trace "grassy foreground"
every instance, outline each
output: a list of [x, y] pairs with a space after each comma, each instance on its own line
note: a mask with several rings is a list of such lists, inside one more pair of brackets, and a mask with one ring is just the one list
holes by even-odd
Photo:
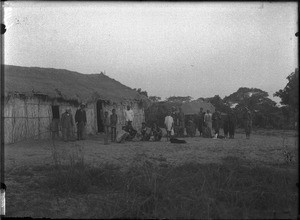
[[125, 171], [113, 164], [100, 164], [96, 167], [85, 163], [83, 155], [79, 153], [70, 155], [67, 163], [62, 163], [57, 154], [52, 151], [53, 165], [47, 166], [24, 167], [11, 171], [9, 175], [15, 178], [16, 184], [15, 193], [7, 194], [7, 216], [66, 218], [130, 218], [205, 219], [221, 218], [226, 219], [269, 218], [296, 218], [297, 212], [298, 190], [296, 186], [297, 176], [284, 169], [276, 169], [256, 165], [250, 161], [244, 160], [234, 157], [225, 157], [222, 163], [210, 164], [204, 164], [190, 163], [178, 166], [170, 166], [164, 157], [156, 158], [159, 163], [155, 163], [145, 157], [137, 156], [130, 168]]

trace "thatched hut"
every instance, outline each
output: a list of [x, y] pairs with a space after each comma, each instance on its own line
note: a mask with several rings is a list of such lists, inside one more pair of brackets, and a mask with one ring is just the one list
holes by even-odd
[[203, 110], [203, 112], [206, 112], [208, 109], [212, 113], [216, 112], [215, 111], [215, 107], [209, 102], [204, 101], [200, 100], [194, 100], [196, 101], [187, 102], [183, 103], [181, 107], [182, 111], [185, 115], [185, 120], [186, 122], [190, 119], [194, 120], [194, 122], [197, 122], [198, 115], [201, 107]]
[[21, 140], [33, 138], [36, 139], [44, 139], [50, 137], [50, 124], [53, 118], [59, 119], [66, 108], [71, 108], [74, 117], [76, 111], [80, 103], [84, 102], [86, 106], [87, 121], [86, 134], [95, 134], [98, 132], [103, 132], [102, 113], [107, 110], [109, 114], [114, 107], [119, 118], [117, 130], [120, 130], [125, 121], [123, 112], [127, 105], [131, 106], [135, 114], [133, 125], [138, 129], [144, 119], [144, 111], [143, 104], [147, 103], [147, 98], [142, 96], [132, 89], [103, 74], [83, 74], [66, 70], [49, 68], [27, 67], [22, 67], [9, 65], [5, 65], [4, 70], [5, 103], [4, 104], [4, 129], [5, 143], [13, 143]]
[[196, 101], [187, 102], [183, 103], [181, 107], [184, 114], [187, 115], [194, 115], [199, 113], [201, 107], [202, 109], [203, 107], [203, 112], [207, 112], [205, 111], [210, 110], [211, 113], [213, 113], [215, 112], [215, 108], [211, 103], [203, 101], [195, 100]]

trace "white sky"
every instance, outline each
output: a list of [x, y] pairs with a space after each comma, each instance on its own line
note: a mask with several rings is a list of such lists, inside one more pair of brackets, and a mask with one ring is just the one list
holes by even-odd
[[270, 97], [277, 102], [281, 99], [273, 98], [273, 93], [285, 86], [287, 82], [286, 78], [298, 65], [298, 44], [296, 35], [297, 29], [297, 3], [245, 3], [212, 3], [206, 2], [174, 3], [100, 2], [7, 2], [3, 4], [4, 12], [4, 23], [9, 27], [4, 36], [4, 63], [12, 65], [46, 67], [71, 70], [83, 73], [98, 73], [104, 70], [107, 75], [132, 88], [140, 88], [147, 91], [149, 95], [155, 95], [164, 98], [171, 96], [191, 96], [195, 99], [201, 97], [211, 97], [217, 94], [222, 98], [234, 92], [240, 87], [255, 87], [268, 92]]

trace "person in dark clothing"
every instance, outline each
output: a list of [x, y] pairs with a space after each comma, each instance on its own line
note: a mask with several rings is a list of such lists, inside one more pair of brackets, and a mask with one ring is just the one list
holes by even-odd
[[106, 112], [105, 110], [103, 119], [104, 125], [104, 129], [105, 133], [104, 138], [104, 144], [108, 144], [109, 126], [110, 128], [110, 118], [107, 111]]
[[149, 141], [151, 136], [151, 129], [148, 127], [147, 127], [145, 122], [142, 123], [141, 134], [142, 136], [141, 141]]
[[131, 121], [128, 121], [126, 127], [125, 125], [124, 131], [128, 132], [129, 134], [129, 136], [125, 139], [128, 141], [130, 141], [136, 136], [137, 132], [132, 126]]
[[251, 132], [252, 128], [252, 115], [250, 110], [246, 107], [245, 106], [243, 118], [244, 122], [244, 127], [246, 135], [246, 138], [249, 139], [250, 137]]
[[237, 120], [235, 115], [233, 111], [231, 111], [228, 115], [228, 123], [229, 137], [230, 139], [234, 139], [235, 129], [236, 124]]
[[207, 124], [204, 124], [203, 129], [202, 137], [207, 138], [211, 138], [211, 129], [207, 126], [205, 125]]
[[60, 120], [56, 118], [53, 118], [51, 124], [50, 123], [50, 128], [52, 136], [52, 138], [53, 140], [59, 137], [59, 128]]
[[116, 130], [118, 119], [118, 115], [117, 117], [116, 111], [114, 108], [112, 111], [112, 115], [110, 115], [110, 119], [111, 135], [111, 141], [114, 142], [116, 141]]
[[204, 118], [205, 112], [203, 112], [203, 108], [200, 108], [200, 112], [198, 114], [198, 124], [197, 122], [198, 126], [198, 130], [200, 134], [200, 136], [202, 136], [204, 123]]
[[68, 141], [71, 140], [73, 135], [72, 136], [74, 122], [73, 121], [73, 117], [71, 113], [71, 109], [69, 107], [62, 115], [61, 119], [62, 133], [63, 139], [64, 141]]
[[221, 117], [220, 112], [216, 111], [215, 112], [212, 117], [213, 123], [213, 127], [215, 131], [215, 137], [213, 138], [217, 138], [218, 137], [221, 124]]
[[223, 125], [224, 137], [227, 138], [228, 138], [229, 128], [229, 112], [224, 116]]
[[150, 134], [154, 137], [154, 141], [160, 141], [162, 137], [162, 130], [158, 127], [156, 123], [154, 123], [152, 127], [151, 132], [153, 134]]
[[179, 108], [178, 119], [178, 126], [179, 124], [178, 131], [178, 136], [180, 137], [184, 137], [185, 120], [185, 116], [183, 112], [182, 111], [181, 107]]
[[177, 137], [179, 132], [179, 118], [178, 114], [176, 110], [176, 108], [174, 105], [172, 108], [171, 117], [172, 117], [174, 122], [173, 126], [174, 130], [174, 136]]
[[84, 109], [85, 105], [83, 104], [81, 104], [80, 107], [81, 108], [77, 110], [75, 116], [75, 120], [77, 127], [77, 140], [83, 140], [83, 135], [84, 129], [86, 125], [87, 120], [86, 119], [86, 113]]

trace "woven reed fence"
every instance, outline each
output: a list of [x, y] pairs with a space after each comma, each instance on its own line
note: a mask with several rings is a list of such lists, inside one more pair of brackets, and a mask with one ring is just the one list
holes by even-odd
[[[51, 124], [53, 115], [52, 110], [52, 103], [43, 101], [36, 98], [30, 99], [11, 98], [5, 103], [4, 110], [4, 135], [5, 143], [14, 143], [25, 140], [32, 139], [46, 139], [51, 138], [51, 133], [50, 124]], [[86, 111], [87, 119], [86, 134], [93, 134], [97, 133], [97, 124], [96, 103], [92, 103], [87, 105]], [[103, 105], [103, 111], [108, 111], [110, 115], [113, 108], [115, 108], [118, 116], [118, 121], [117, 130], [121, 130], [123, 125], [125, 124], [125, 120], [123, 112], [127, 104]], [[136, 129], [140, 129], [142, 123], [145, 119], [144, 114], [144, 110], [140, 108], [137, 103], [133, 103], [132, 107], [135, 114], [133, 125]], [[73, 106], [68, 103], [59, 103], [59, 114], [61, 115], [68, 108], [70, 108], [74, 118], [77, 107]], [[75, 131], [76, 133], [76, 126]]]

